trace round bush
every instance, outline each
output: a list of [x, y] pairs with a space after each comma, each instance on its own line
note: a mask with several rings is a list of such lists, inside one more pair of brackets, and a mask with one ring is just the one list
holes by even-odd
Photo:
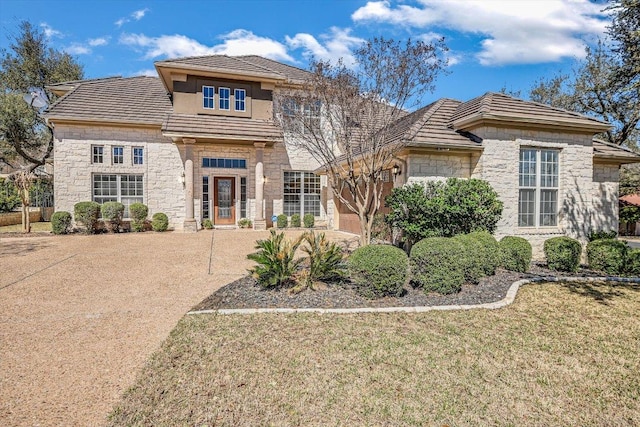
[[129, 206], [129, 210], [131, 219], [131, 227], [133, 231], [139, 232], [144, 231], [144, 226], [146, 219], [148, 215], [148, 207], [142, 203], [134, 203]]
[[502, 255], [502, 259], [501, 266], [507, 270], [518, 272], [528, 272], [532, 258], [532, 246], [526, 239], [514, 236], [505, 236], [499, 242]]
[[547, 262], [549, 268], [553, 270], [569, 272], [575, 272], [578, 268], [582, 251], [582, 247], [579, 241], [565, 236], [547, 239], [544, 243], [544, 251]]
[[121, 224], [124, 213], [124, 204], [117, 202], [106, 202], [101, 205], [101, 214], [106, 227], [109, 232], [118, 231]]
[[426, 292], [434, 291], [443, 294], [449, 294], [459, 292], [465, 280], [463, 265], [460, 261], [460, 256], [465, 250], [464, 245], [458, 240], [452, 238], [435, 237], [424, 239], [415, 244], [411, 250], [410, 259], [411, 278], [414, 285], [422, 288]]
[[202, 221], [202, 227], [206, 229], [213, 229], [213, 224], [210, 219], [207, 218]]
[[484, 256], [486, 251], [481, 241], [471, 236], [464, 234], [454, 236], [454, 239], [460, 242], [464, 247], [464, 251], [460, 254], [459, 261], [463, 268], [465, 280], [470, 283], [477, 284], [481, 278], [485, 276], [485, 269], [486, 257]]
[[57, 211], [52, 215], [51, 220], [52, 230], [53, 234], [67, 234], [71, 227], [72, 217], [70, 213], [65, 211]]
[[640, 249], [629, 249], [627, 252], [625, 273], [632, 276], [640, 276]]
[[291, 216], [291, 227], [297, 227], [297, 228], [301, 227], [301, 218], [299, 214], [295, 214]]
[[483, 267], [486, 275], [494, 275], [496, 270], [501, 265], [501, 253], [500, 246], [495, 237], [488, 232], [484, 231], [478, 231], [467, 234], [471, 237], [479, 241], [483, 247], [483, 252], [477, 254], [483, 261]]
[[90, 201], [85, 202], [79, 202], [74, 205], [74, 216], [75, 222], [83, 226], [87, 234], [91, 234], [96, 232], [96, 228], [100, 211], [100, 206], [98, 203]]
[[408, 257], [404, 251], [391, 245], [368, 245], [356, 249], [350, 256], [347, 263], [349, 275], [353, 283], [357, 286], [360, 293], [369, 298], [388, 296], [401, 296], [407, 276]]
[[315, 219], [314, 215], [309, 213], [308, 213], [304, 215], [303, 219], [304, 227], [307, 228], [312, 228], [314, 227]]
[[628, 248], [625, 242], [614, 239], [600, 239], [589, 242], [586, 249], [589, 268], [593, 270], [615, 275], [623, 273], [625, 265], [625, 261]]
[[288, 225], [288, 219], [286, 215], [285, 214], [281, 214], [277, 216], [277, 227], [280, 228], [286, 228]]
[[156, 232], [163, 232], [167, 230], [168, 226], [168, 219], [167, 215], [161, 212], [157, 212], [152, 216], [152, 220], [151, 227], [152, 225], [152, 230]]

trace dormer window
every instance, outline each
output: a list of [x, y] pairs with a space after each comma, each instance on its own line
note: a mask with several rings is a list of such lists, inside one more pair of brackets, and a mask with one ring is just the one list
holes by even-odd
[[214, 109], [215, 95], [215, 88], [212, 86], [203, 86], [202, 90], [203, 96], [203, 108], [208, 109]]
[[246, 97], [246, 91], [243, 89], [235, 89], [234, 93], [235, 103], [235, 111], [239, 111], [242, 112], [246, 111], [245, 101]]
[[230, 89], [225, 87], [220, 87], [219, 90], [219, 109], [222, 110], [230, 110]]

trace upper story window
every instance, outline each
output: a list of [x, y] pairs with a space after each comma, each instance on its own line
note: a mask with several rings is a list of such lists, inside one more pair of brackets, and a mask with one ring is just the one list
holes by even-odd
[[122, 146], [115, 146], [113, 147], [112, 148], [112, 154], [113, 152], [112, 159], [112, 163], [115, 164], [123, 164], [124, 162], [124, 150]]
[[320, 124], [321, 102], [311, 100], [301, 105], [292, 99], [284, 100], [283, 108], [282, 109], [284, 126], [291, 130], [303, 133], [312, 133], [320, 129]]
[[204, 86], [202, 87], [203, 99], [203, 108], [208, 109], [214, 109], [215, 95], [215, 88], [212, 86]]
[[522, 227], [534, 227], [557, 226], [558, 205], [559, 169], [559, 151], [528, 148], [520, 150], [519, 173], [519, 193], [518, 216], [518, 225]]
[[133, 164], [136, 165], [142, 165], [144, 162], [144, 151], [143, 147], [133, 147], [132, 150], [132, 154]]
[[314, 132], [320, 130], [320, 115], [321, 105], [320, 101], [312, 101], [304, 104], [304, 124], [305, 132]]
[[234, 93], [235, 103], [235, 111], [239, 111], [243, 112], [246, 111], [245, 98], [246, 100], [246, 91], [243, 89], [235, 89]]
[[230, 88], [220, 87], [219, 90], [219, 109], [222, 110], [230, 110]]
[[96, 164], [103, 163], [104, 161], [104, 147], [102, 146], [92, 146], [92, 163], [98, 163]]

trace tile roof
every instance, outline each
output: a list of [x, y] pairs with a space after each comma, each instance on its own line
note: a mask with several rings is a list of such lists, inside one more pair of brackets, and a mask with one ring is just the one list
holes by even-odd
[[272, 121], [222, 116], [180, 114], [174, 113], [169, 115], [162, 128], [163, 133], [168, 134], [174, 133], [179, 135], [232, 140], [240, 140], [270, 142], [282, 141], [282, 130]]
[[171, 111], [173, 107], [159, 78], [142, 76], [128, 78], [113, 78], [90, 80], [83, 82], [74, 82], [74, 88], [52, 105], [46, 113], [46, 117], [50, 119], [118, 123], [126, 123], [148, 125], [161, 125]]
[[633, 205], [638, 206], [640, 206], [640, 195], [638, 194], [630, 194], [632, 195], [628, 195], [620, 197], [620, 201], [624, 202], [624, 203]]
[[602, 159], [608, 159], [620, 161], [624, 161], [624, 163], [640, 163], [640, 154], [634, 152], [624, 147], [619, 146], [594, 138], [593, 141], [594, 157]]

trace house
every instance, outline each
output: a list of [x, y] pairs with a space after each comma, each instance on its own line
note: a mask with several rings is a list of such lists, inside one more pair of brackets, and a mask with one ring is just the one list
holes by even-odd
[[[640, 194], [628, 194], [630, 195], [621, 196], [619, 199], [619, 209], [633, 209], [633, 212], [637, 212], [638, 209], [640, 209]], [[621, 219], [618, 230], [620, 235], [629, 236], [640, 236], [640, 222], [625, 222]]]
[[[150, 213], [165, 212], [173, 229], [197, 231], [203, 218], [210, 218], [216, 226], [234, 226], [240, 218], [250, 218], [258, 230], [272, 225], [271, 216], [313, 213], [317, 222], [339, 230], [357, 231], [357, 220], [334, 198], [317, 162], [289, 142], [274, 118], [273, 99], [279, 89], [299, 86], [309, 75], [304, 70], [257, 56], [228, 57], [217, 55], [166, 60], [154, 63], [159, 77], [106, 78], [52, 85], [50, 89], [62, 96], [46, 115], [55, 130], [55, 210], [72, 211], [76, 201], [119, 201], [127, 206], [136, 201], [149, 205]], [[617, 228], [618, 173], [620, 165], [640, 161], [639, 155], [593, 138], [609, 125], [588, 117], [492, 92], [466, 102], [444, 98], [399, 119], [394, 125], [394, 138], [403, 145], [386, 175], [386, 191], [409, 182], [450, 177], [479, 178], [489, 181], [504, 203], [503, 218], [498, 225], [497, 235], [517, 235], [529, 239], [538, 251], [546, 238], [564, 234], [584, 239], [590, 228]], [[312, 119], [321, 120], [320, 109], [311, 111]]]

